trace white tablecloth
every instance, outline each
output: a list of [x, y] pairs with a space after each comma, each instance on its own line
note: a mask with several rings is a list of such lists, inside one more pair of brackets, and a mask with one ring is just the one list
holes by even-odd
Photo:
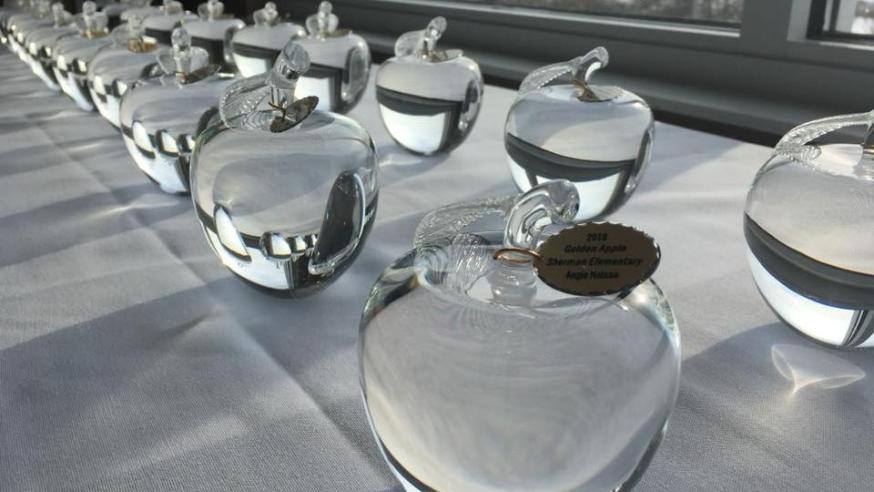
[[[337, 283], [314, 297], [291, 301], [268, 296], [242, 283], [220, 265], [205, 242], [188, 198], [162, 194], [132, 163], [117, 132], [95, 114], [81, 113], [67, 97], [49, 92], [18, 60], [2, 49], [0, 74], [0, 490], [217, 490], [378, 491], [398, 488], [370, 435], [359, 393], [356, 346], [359, 316], [368, 290], [381, 270], [410, 246], [411, 233], [424, 212], [446, 203], [514, 191], [503, 156], [502, 127], [513, 91], [488, 86], [481, 118], [468, 141], [451, 155], [421, 160], [393, 146], [379, 122], [372, 89], [351, 115], [371, 131], [381, 155], [383, 182], [376, 225], [360, 258]], [[770, 151], [766, 148], [660, 123], [651, 166], [637, 194], [614, 218], [648, 230], [661, 244], [664, 258], [656, 277], [678, 314], [683, 346], [682, 386], [667, 436], [638, 489], [642, 491], [750, 490], [870, 491], [874, 486], [874, 391], [869, 373], [874, 369], [874, 353], [829, 351], [810, 343], [779, 323], [757, 294], [747, 267], [741, 221], [746, 188]]]

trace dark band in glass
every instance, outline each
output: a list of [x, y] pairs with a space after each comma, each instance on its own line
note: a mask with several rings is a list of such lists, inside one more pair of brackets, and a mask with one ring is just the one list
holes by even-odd
[[446, 147], [448, 142], [459, 142], [462, 136], [458, 123], [461, 116], [463, 102], [429, 98], [394, 91], [377, 86], [376, 91], [378, 103], [382, 106], [402, 114], [418, 116], [432, 116], [442, 114], [446, 115], [440, 144], [437, 150], [441, 150]]
[[598, 161], [570, 158], [542, 149], [523, 140], [511, 134], [507, 133], [505, 137], [505, 149], [514, 162], [530, 173], [549, 179], [568, 179], [574, 181], [592, 181], [608, 177], [623, 172], [629, 171], [636, 164], [634, 159], [619, 161]]
[[[744, 233], [751, 252], [766, 270], [779, 281], [800, 295], [833, 307], [856, 310], [867, 310], [874, 309], [874, 276], [844, 269], [823, 263], [793, 249], [783, 243], [766, 231], [747, 215], [744, 215]], [[874, 328], [868, 320], [860, 318], [859, 323], [865, 326], [862, 331]]]

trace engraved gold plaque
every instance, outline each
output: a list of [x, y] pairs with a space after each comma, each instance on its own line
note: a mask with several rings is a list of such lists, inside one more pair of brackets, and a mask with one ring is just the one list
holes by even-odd
[[632, 227], [614, 223], [586, 223], [566, 229], [547, 239], [533, 256], [538, 275], [545, 283], [556, 289], [573, 295], [590, 296], [608, 295], [628, 291], [645, 281], [655, 272], [660, 260], [660, 248], [650, 236]]

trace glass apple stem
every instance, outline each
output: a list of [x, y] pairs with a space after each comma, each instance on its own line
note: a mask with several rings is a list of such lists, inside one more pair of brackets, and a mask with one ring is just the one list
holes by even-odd
[[871, 137], [871, 130], [874, 125], [874, 110], [866, 113], [862, 113], [829, 117], [816, 120], [797, 126], [788, 132], [777, 144], [775, 149], [777, 153], [795, 153], [803, 146], [824, 135], [851, 126], [865, 126], [869, 128], [864, 144], [869, 147], [874, 141]]
[[554, 225], [571, 225], [579, 207], [580, 199], [575, 186], [567, 180], [554, 180], [536, 186], [518, 197], [508, 212], [504, 233], [504, 246], [509, 249], [530, 250], [535, 250], [539, 245], [542, 233], [547, 226]]
[[556, 79], [570, 73], [574, 82], [578, 85], [586, 86], [591, 75], [597, 70], [606, 66], [610, 60], [607, 50], [602, 47], [597, 47], [586, 54], [568, 61], [545, 66], [535, 70], [528, 75], [520, 85], [519, 92], [520, 96], [539, 89], [547, 85]]
[[447, 26], [446, 19], [443, 17], [436, 17], [431, 20], [426, 28], [422, 33], [417, 50], [422, 56], [430, 56], [435, 50], [437, 42], [442, 36]]

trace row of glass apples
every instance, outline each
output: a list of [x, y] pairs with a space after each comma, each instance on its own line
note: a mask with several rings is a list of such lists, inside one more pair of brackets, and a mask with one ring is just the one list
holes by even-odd
[[[389, 267], [373, 287], [362, 318], [361, 351], [362, 388], [370, 423], [391, 468], [408, 490], [469, 490], [517, 487], [552, 490], [613, 488], [632, 484], [648, 463], [662, 435], [676, 395], [679, 373], [679, 340], [674, 318], [661, 291], [650, 280], [625, 297], [587, 299], [564, 294], [541, 284], [529, 266], [495, 260], [493, 254], [501, 246], [535, 249], [546, 231], [574, 223], [582, 206], [579, 188], [567, 180], [547, 180], [571, 161], [554, 159], [553, 141], [527, 123], [542, 117], [547, 107], [568, 132], [575, 123], [572, 106], [563, 112], [559, 104], [595, 100], [604, 93], [583, 83], [592, 65], [606, 63], [606, 52], [597, 50], [588, 56], [537, 71], [524, 82], [514, 132], [511, 160], [528, 169], [522, 174], [527, 194], [456, 205], [430, 213], [416, 232], [415, 250]], [[128, 148], [139, 166], [169, 191], [183, 191], [189, 180], [183, 158], [190, 154], [191, 190], [199, 219], [213, 249], [233, 272], [256, 285], [300, 295], [315, 291], [339, 275], [360, 251], [375, 216], [379, 189], [374, 144], [365, 130], [349, 118], [317, 108], [323, 97], [299, 91], [312, 62], [302, 42], [287, 43], [269, 72], [240, 80], [222, 76], [182, 27], [171, 32], [172, 47], [155, 50], [157, 68], [121, 94], [119, 120]], [[376, 91], [385, 125], [400, 144], [420, 154], [448, 150], [463, 141], [475, 121], [482, 95], [482, 79], [474, 63], [455, 52], [438, 52], [433, 45], [446, 25], [438, 18], [427, 29], [400, 36], [395, 59], [383, 65]], [[191, 141], [167, 134], [173, 120], [197, 115], [198, 128], [187, 127]], [[589, 385], [595, 398], [552, 398], [582, 381]], [[552, 86], [552, 98], [540, 88], [566, 72], [583, 79], [576, 84]], [[651, 142], [651, 114], [644, 110], [640, 141]], [[608, 390], [631, 374], [645, 374], [619, 392]], [[627, 328], [620, 338], [609, 334], [615, 322]], [[515, 377], [523, 366], [533, 373], [526, 383]], [[419, 370], [438, 363], [452, 371]], [[554, 440], [570, 437], [569, 445], [556, 448]], [[611, 356], [616, 351], [636, 353], [634, 358]], [[438, 97], [449, 88], [462, 95]], [[101, 92], [90, 90], [99, 108]], [[619, 406], [627, 409], [618, 415], [608, 409]], [[392, 131], [394, 122], [410, 133]], [[442, 390], [431, 391], [436, 380]]]
[[[91, 2], [84, 3], [82, 15], [71, 17], [55, 4], [48, 20], [45, 0], [36, 2], [37, 13], [5, 16], [3, 25], [11, 46], [51, 88], [65, 90], [84, 109], [96, 109], [121, 130], [127, 147], [136, 164], [166, 192], [187, 193], [191, 182], [189, 164], [196, 138], [219, 111], [219, 99], [235, 80], [234, 65], [243, 77], [263, 73], [275, 57], [278, 43], [293, 40], [306, 51], [311, 63], [294, 77], [296, 97], [316, 96], [318, 110], [348, 111], [359, 101], [368, 81], [370, 53], [365, 40], [346, 30], [340, 30], [330, 3], [322, 2], [317, 13], [307, 19], [308, 35], [298, 26], [281, 21], [272, 3], [254, 13], [255, 25], [242, 28], [239, 20], [222, 18], [222, 3], [214, 0], [200, 6], [201, 20], [192, 20], [176, 3], [168, 2], [158, 9], [131, 5], [119, 15], [124, 22], [107, 35], [108, 16]], [[607, 63], [607, 52], [601, 48], [569, 62], [542, 67], [527, 78], [507, 119], [507, 147], [512, 175], [522, 191], [553, 178], [571, 178], [584, 198], [578, 217], [584, 219], [605, 215], [619, 206], [633, 191], [650, 153], [654, 118], [645, 102], [627, 91], [588, 84], [592, 72]], [[451, 151], [467, 137], [477, 119], [484, 86], [478, 65], [458, 50], [437, 50], [436, 43], [446, 28], [446, 19], [436, 18], [424, 29], [399, 36], [393, 57], [381, 65], [375, 85], [383, 124], [400, 145], [416, 154]], [[315, 230], [280, 241], [282, 236], [257, 228], [242, 237], [254, 236], [260, 246], [265, 233], [272, 238], [268, 256], [247, 251], [244, 240], [234, 240], [236, 233], [214, 237], [226, 240], [221, 259], [240, 275], [261, 286], [298, 293], [307, 291], [298, 279], [293, 286], [274, 269], [277, 255], [295, 255], [314, 246]], [[194, 195], [201, 217], [209, 223], [230, 223], [227, 210], [214, 211], [215, 199]], [[159, 48], [165, 29], [184, 25], [172, 33], [170, 47]], [[546, 86], [565, 74], [572, 74], [572, 84]], [[620, 124], [619, 140], [608, 129], [614, 121]], [[319, 221], [308, 215], [304, 225], [311, 228]], [[141, 22], [144, 10], [151, 15]], [[218, 45], [216, 39], [232, 40]]]
[[[576, 297], [552, 289], [540, 281], [530, 263], [502, 262], [493, 253], [503, 247], [534, 249], [555, 229], [605, 214], [619, 206], [634, 189], [649, 156], [652, 139], [652, 117], [644, 102], [626, 90], [589, 84], [588, 75], [607, 61], [604, 49], [570, 61], [544, 67], [526, 77], [508, 117], [505, 145], [522, 195], [455, 205], [427, 214], [416, 233], [413, 250], [386, 269], [370, 293], [362, 320], [360, 354], [363, 392], [372, 427], [392, 469], [409, 489], [466, 490], [517, 488], [551, 490], [611, 490], [631, 485], [645, 468], [662, 435], [676, 394], [679, 372], [679, 340], [674, 316], [662, 292], [651, 280], [616, 296]], [[128, 146], [140, 166], [160, 182], [156, 164], [173, 169], [183, 186], [190, 181], [197, 213], [212, 248], [230, 270], [256, 285], [300, 295], [318, 290], [345, 270], [360, 251], [375, 217], [378, 192], [377, 162], [372, 140], [359, 124], [338, 114], [316, 108], [336, 91], [298, 91], [311, 67], [309, 52], [299, 40], [286, 44], [269, 72], [238, 80], [223, 76], [205, 48], [193, 46], [187, 30], [176, 28], [171, 35], [172, 46], [154, 50], [157, 64], [143, 81], [122, 92], [120, 117]], [[808, 199], [840, 182], [851, 195], [867, 192], [867, 152], [860, 146], [808, 146], [809, 139], [848, 125], [871, 124], [871, 113], [806, 124], [789, 133], [758, 177], [750, 196], [746, 226], [755, 278], [766, 299], [786, 321], [815, 319], [825, 334], [845, 330], [837, 345], [865, 345], [865, 283], [856, 276], [836, 278], [834, 265], [791, 256], [794, 244], [773, 239], [798, 237], [796, 228], [815, 214]], [[396, 112], [415, 138], [436, 128], [444, 137], [463, 111], [424, 112], [433, 100], [402, 81], [416, 75], [403, 75], [389, 92], [376, 88], [384, 123]], [[199, 125], [190, 141], [149, 132], [147, 115], [165, 100], [148, 93], [169, 87], [175, 90], [219, 86], [197, 105]], [[437, 53], [433, 45], [445, 26], [439, 19], [425, 29], [400, 37], [395, 63], [430, 67], [462, 57]], [[157, 111], [154, 121], [165, 126], [171, 110], [199, 93], [194, 90]], [[121, 49], [136, 54], [149, 39], [127, 36]], [[321, 8], [315, 22], [337, 26], [328, 8]], [[824, 318], [840, 308], [852, 311], [849, 326], [841, 317]], [[156, 150], [171, 151], [176, 144], [175, 158], [160, 164]], [[143, 115], [125, 109], [141, 93]], [[830, 220], [844, 202], [833, 200], [825, 206]], [[398, 137], [386, 123], [392, 136], [412, 150], [427, 153]], [[464, 139], [439, 140], [446, 151]], [[787, 201], [803, 212], [787, 218]], [[857, 303], [845, 308], [823, 297]], [[814, 279], [798, 284], [798, 270]], [[191, 177], [183, 163], [191, 153]], [[856, 249], [849, 261], [865, 261]], [[435, 114], [441, 117], [438, 125], [427, 124]]]

